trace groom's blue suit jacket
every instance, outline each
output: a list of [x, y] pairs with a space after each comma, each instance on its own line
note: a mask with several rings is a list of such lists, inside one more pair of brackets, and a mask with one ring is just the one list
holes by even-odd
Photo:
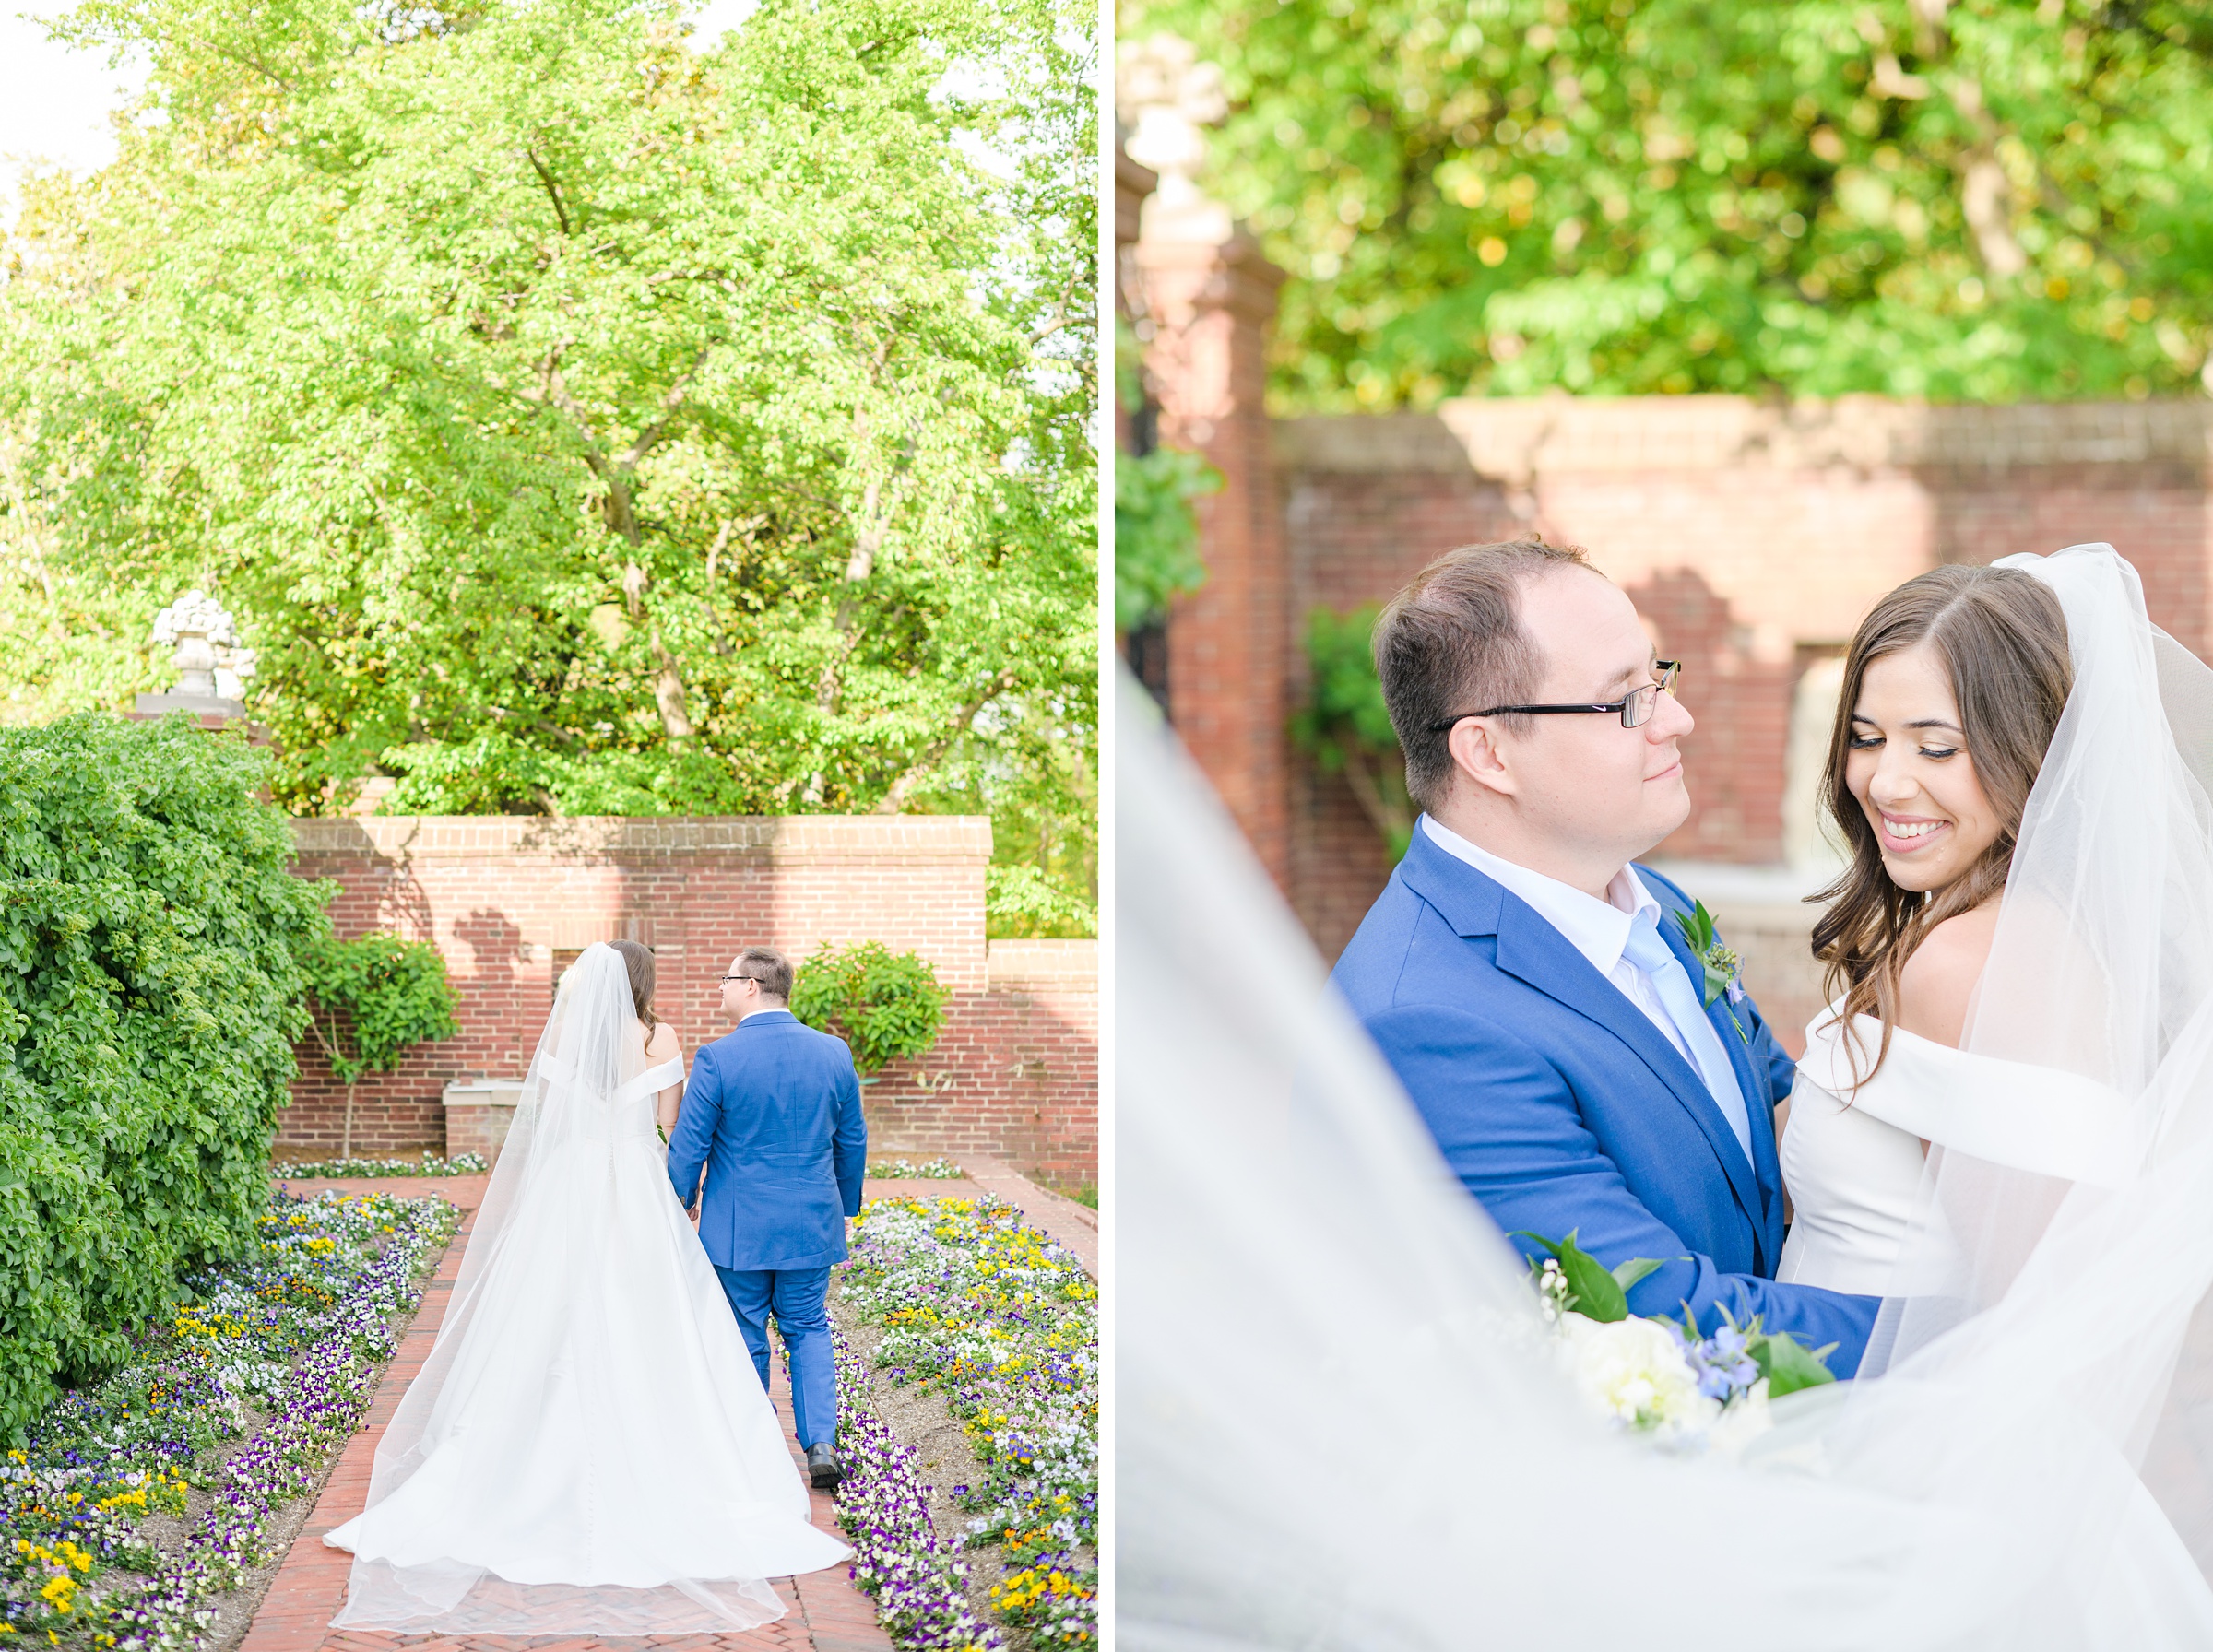
[[[1771, 1109], [1789, 1093], [1794, 1068], [1746, 997], [1733, 1007], [1721, 998], [1709, 1009], [1748, 1104], [1753, 1150], [1749, 1162], [1701, 1079], [1659, 1030], [1543, 916], [1491, 878], [1450, 855], [1422, 830], [1341, 959], [1331, 977], [1400, 1078], [1453, 1171], [1502, 1230], [1559, 1239], [1574, 1231], [1581, 1246], [1610, 1267], [1639, 1256], [1663, 1264], [1629, 1292], [1633, 1312], [1673, 1316], [1686, 1304], [1710, 1333], [1725, 1307], [1740, 1326], [1757, 1314], [1768, 1328], [1837, 1346], [1828, 1363], [1840, 1376], [1856, 1371], [1874, 1321], [1877, 1301], [1772, 1280], [1786, 1231]], [[1660, 927], [1696, 984], [1704, 974], [1672, 918], [1693, 905], [1670, 881], [1639, 866], [1639, 876], [1668, 912]]]
[[704, 1164], [707, 1170], [698, 1232], [704, 1247], [716, 1266], [733, 1270], [801, 1270], [831, 1267], [846, 1257], [845, 1219], [860, 1210], [868, 1141], [856, 1071], [846, 1042], [806, 1026], [786, 1010], [764, 1010], [747, 1017], [732, 1032], [699, 1050], [669, 1148], [668, 1173], [680, 1202], [690, 1207]]

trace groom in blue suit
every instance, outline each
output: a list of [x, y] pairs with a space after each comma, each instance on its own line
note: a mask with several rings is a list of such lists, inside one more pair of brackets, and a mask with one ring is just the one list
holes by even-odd
[[680, 1204], [696, 1211], [700, 1239], [721, 1280], [765, 1390], [771, 1375], [767, 1321], [773, 1315], [788, 1350], [796, 1430], [816, 1488], [834, 1488], [843, 1475], [834, 1445], [838, 1410], [826, 1296], [830, 1268], [846, 1257], [846, 1221], [860, 1211], [868, 1145], [857, 1074], [846, 1042], [803, 1025], [787, 1009], [794, 968], [779, 952], [751, 947], [740, 953], [721, 983], [722, 1008], [739, 1019], [736, 1031], [699, 1050], [669, 1148], [668, 1173]]
[[1378, 669], [1421, 817], [1409, 850], [1339, 962], [1332, 978], [1401, 1079], [1453, 1172], [1506, 1233], [1577, 1240], [1608, 1267], [1642, 1257], [1663, 1264], [1628, 1292], [1634, 1313], [1674, 1316], [1687, 1305], [1709, 1334], [1727, 1313], [1835, 1350], [1828, 1363], [1841, 1377], [1858, 1369], [1878, 1302], [1774, 1280], [1786, 1225], [1772, 1109], [1789, 1095], [1794, 1067], [1736, 983], [1706, 1004], [1706, 970], [1677, 923], [1693, 905], [1672, 882], [1632, 862], [1679, 827], [1689, 812], [1677, 742], [1694, 725], [1670, 690], [1677, 665], [1658, 660], [1630, 601], [1574, 549], [1518, 541], [1455, 549], [1429, 566], [1385, 609], [1374, 635]]

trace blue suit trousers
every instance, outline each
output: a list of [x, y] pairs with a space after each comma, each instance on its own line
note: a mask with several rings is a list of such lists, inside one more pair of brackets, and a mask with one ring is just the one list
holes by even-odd
[[774, 1316], [788, 1351], [796, 1434], [802, 1448], [834, 1441], [838, 1413], [834, 1362], [826, 1306], [829, 1268], [733, 1270], [717, 1266], [716, 1270], [766, 1391], [771, 1373], [767, 1320]]

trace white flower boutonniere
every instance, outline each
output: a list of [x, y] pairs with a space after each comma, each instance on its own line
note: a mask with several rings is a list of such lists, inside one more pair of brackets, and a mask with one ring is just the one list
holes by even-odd
[[1703, 1005], [1710, 1009], [1718, 999], [1726, 998], [1730, 1021], [1748, 1048], [1749, 1037], [1734, 1009], [1745, 999], [1739, 956], [1719, 939], [1712, 915], [1701, 901], [1694, 903], [1694, 914], [1675, 914], [1675, 920], [1685, 939], [1704, 968]]

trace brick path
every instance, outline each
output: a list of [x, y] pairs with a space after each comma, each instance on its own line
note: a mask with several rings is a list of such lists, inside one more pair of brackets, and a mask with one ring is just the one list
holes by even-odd
[[[414, 1178], [403, 1190], [448, 1198], [467, 1214], [426, 1291], [421, 1308], [379, 1386], [362, 1430], [350, 1437], [306, 1525], [284, 1560], [243, 1643], [241, 1652], [589, 1652], [604, 1644], [592, 1636], [412, 1636], [330, 1630], [329, 1622], [343, 1602], [351, 1556], [324, 1545], [323, 1536], [360, 1512], [364, 1504], [375, 1446], [405, 1390], [431, 1351], [448, 1300], [486, 1177]], [[878, 1625], [872, 1602], [852, 1587], [841, 1567], [774, 1582], [790, 1611], [775, 1623], [745, 1634], [614, 1638], [603, 1643], [611, 1648], [667, 1647], [679, 1652], [889, 1652], [892, 1644]], [[297, 1190], [401, 1191], [393, 1180], [293, 1183]], [[790, 1444], [791, 1423], [788, 1382], [779, 1367], [773, 1373], [772, 1394]], [[829, 1496], [811, 1493], [813, 1522], [834, 1535], [837, 1530]]]

